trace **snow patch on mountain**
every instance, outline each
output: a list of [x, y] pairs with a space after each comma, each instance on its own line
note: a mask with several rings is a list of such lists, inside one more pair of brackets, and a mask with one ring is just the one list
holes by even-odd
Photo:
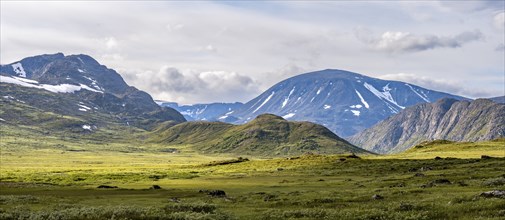
[[22, 77], [26, 78], [26, 73], [21, 63], [14, 63], [16, 64], [12, 64], [12, 67], [15, 73]]
[[84, 111], [91, 110], [91, 108], [81, 104], [78, 104], [79, 108], [80, 106], [79, 110], [83, 111], [80, 109], [84, 109]]
[[86, 130], [92, 131], [92, 129], [90, 125], [82, 125], [82, 128]]
[[89, 90], [90, 91], [99, 93], [103, 93], [103, 91], [97, 90], [89, 87], [83, 84], [80, 84], [80, 87], [83, 89]]
[[77, 72], [84, 73], [84, 70], [78, 68], [77, 70], [79, 71]]
[[293, 88], [290, 92], [287, 98], [285, 98], [282, 104], [282, 107], [280, 108], [284, 108], [288, 102], [290, 98], [290, 97], [293, 93], [296, 87], [293, 87]]
[[272, 98], [275, 93], [274, 90], [264, 101], [260, 106], [255, 109], [252, 113], [255, 113], [257, 111], [262, 107]]
[[404, 84], [407, 86], [416, 94], [425, 101], [429, 103], [430, 102], [427, 98], [425, 94], [424, 96], [417, 92], [411, 85], [407, 84]]
[[96, 80], [92, 78], [84, 76], [83, 77], [89, 80], [90, 82], [91, 80], [91, 85], [96, 89], [102, 91], [104, 90], [99, 86], [98, 85]]
[[73, 93], [82, 89], [85, 89], [93, 92], [104, 93], [101, 91], [99, 91], [82, 84], [78, 85], [66, 84], [53, 85], [45, 84], [40, 84], [36, 81], [32, 80], [28, 80], [16, 77], [14, 77], [0, 76], [0, 82], [3, 83], [15, 84], [20, 86], [33, 88], [42, 89], [55, 93]]
[[349, 110], [356, 116], [360, 116], [360, 111], [356, 110]]
[[[218, 118], [220, 120], [228, 118], [228, 116], [234, 112], [235, 111], [231, 111], [229, 112], [228, 112], [224, 115]], [[228, 109], [231, 110], [231, 108]]]
[[399, 110], [395, 108], [390, 104], [386, 102], [385, 101], [386, 106], [391, 110], [391, 113], [395, 114], [399, 112]]
[[291, 118], [297, 114], [294, 113], [289, 113], [281, 117], [285, 118], [283, 119], [287, 119]]
[[369, 107], [369, 105], [362, 96], [356, 89], [355, 91], [359, 97], [360, 99], [360, 100], [364, 106], [368, 109]]
[[389, 84], [383, 87], [383, 91], [381, 92], [378, 90], [373, 86], [372, 85], [365, 82], [364, 84], [365, 88], [366, 88], [376, 96], [381, 99], [389, 101], [389, 102], [394, 104], [398, 107], [402, 109], [406, 108], [405, 107], [398, 104], [392, 97], [389, 91], [391, 91], [390, 87], [389, 89]]
[[322, 107], [325, 109], [330, 109], [332, 107], [330, 105], [326, 105], [326, 104]]

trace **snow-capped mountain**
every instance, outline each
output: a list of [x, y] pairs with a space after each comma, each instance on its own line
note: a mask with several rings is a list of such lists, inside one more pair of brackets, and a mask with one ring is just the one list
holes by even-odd
[[239, 102], [231, 103], [215, 103], [205, 104], [183, 105], [179, 105], [178, 103], [172, 102], [156, 101], [157, 104], [164, 107], [170, 107], [178, 111], [189, 121], [215, 121], [219, 120], [223, 121], [227, 121], [229, 115], [233, 113], [237, 109], [239, 108], [244, 104]]
[[264, 113], [271, 113], [281, 116], [286, 119], [300, 121], [308, 121], [324, 125], [337, 134], [344, 137], [350, 136], [383, 120], [390, 116], [398, 113], [406, 107], [421, 103], [434, 102], [441, 98], [447, 97], [462, 100], [467, 98], [427, 89], [405, 82], [382, 80], [347, 71], [328, 69], [299, 75], [279, 82], [257, 97], [246, 103], [227, 117], [238, 118], [234, 123], [245, 123]]
[[115, 119], [115, 122], [147, 128], [154, 122], [167, 121], [184, 122], [185, 118], [172, 108], [162, 108], [155, 103], [149, 94], [128, 85], [117, 72], [100, 64], [90, 56], [84, 55], [72, 55], [66, 56], [61, 53], [57, 54], [34, 56], [6, 65], [0, 65], [0, 74], [1, 98], [7, 106], [13, 100], [19, 100], [28, 106], [62, 115], [81, 117], [85, 119], [93, 118], [93, 114], [106, 114]]

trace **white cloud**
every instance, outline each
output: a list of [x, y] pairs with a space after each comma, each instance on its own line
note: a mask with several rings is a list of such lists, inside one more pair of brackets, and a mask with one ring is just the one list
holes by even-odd
[[[263, 89], [295, 74], [329, 68], [342, 69], [375, 76], [379, 73], [415, 72], [431, 73], [437, 72], [447, 79], [463, 79], [476, 85], [501, 89], [504, 84], [492, 83], [505, 72], [502, 53], [495, 52], [496, 46], [503, 44], [504, 33], [493, 25], [497, 13], [504, 10], [497, 3], [489, 2], [474, 4], [458, 9], [459, 5], [433, 1], [403, 2], [390, 1], [385, 2], [337, 1], [318, 2], [284, 1], [269, 2], [181, 1], [106, 1], [74, 2], [0, 1], [0, 53], [1, 63], [11, 63], [28, 56], [60, 52], [67, 54], [89, 54], [101, 63], [122, 73], [147, 74], [147, 76], [132, 77], [127, 81], [133, 85], [149, 91], [148, 83], [143, 83], [153, 74], [160, 74], [158, 68], [162, 66], [173, 66], [183, 76], [178, 82], [184, 85], [179, 89], [186, 91], [190, 88], [183, 83], [194, 83], [202, 86], [188, 94], [162, 91], [162, 85], [153, 96], [167, 99], [172, 98], [186, 102], [246, 101], [262, 92], [252, 86], [247, 89], [237, 89], [235, 84], [226, 82], [219, 88], [215, 88], [207, 81], [201, 85], [196, 75], [209, 70], [226, 70], [230, 78], [233, 72], [248, 78]], [[373, 27], [376, 34], [363, 32], [358, 41], [353, 30], [357, 27]], [[220, 89], [235, 92], [231, 95], [213, 95]], [[369, 48], [388, 53], [395, 56], [386, 56], [382, 53], [371, 53]], [[475, 76], [475, 74], [487, 74], [488, 78]], [[172, 88], [179, 86], [164, 82]], [[446, 49], [460, 46], [458, 50]], [[242, 80], [233, 76], [230, 80]], [[481, 32], [466, 32], [477, 29]], [[486, 39], [476, 43], [485, 35]]]
[[504, 52], [505, 50], [505, 43], [502, 43], [498, 45], [495, 49], [495, 51], [502, 52]]
[[463, 32], [457, 35], [453, 36], [420, 35], [415, 35], [408, 32], [385, 32], [379, 37], [370, 36], [372, 32], [358, 29], [356, 33], [357, 38], [374, 50], [382, 51], [392, 53], [397, 53], [416, 52], [439, 48], [456, 48], [461, 47], [466, 43], [483, 39], [483, 34], [478, 30], [470, 32], [470, 31]]
[[217, 52], [217, 48], [216, 48], [212, 45], [210, 44], [206, 46], [202, 49], [209, 52]]
[[494, 25], [498, 30], [504, 30], [505, 28], [505, 11], [501, 11], [503, 12], [498, 13], [493, 17]]
[[450, 9], [466, 13], [471, 12], [476, 12], [484, 10], [502, 10], [505, 6], [505, 2], [498, 0], [489, 0], [467, 1], [455, 1], [439, 0], [438, 2], [443, 6]]
[[105, 39], [105, 44], [107, 49], [113, 49], [118, 47], [118, 43], [116, 39], [113, 37], [109, 37]]
[[205, 71], [187, 70], [181, 71], [172, 67], [164, 66], [158, 71], [129, 71], [123, 70], [121, 73], [127, 82], [135, 86], [152, 94], [155, 98], [170, 101], [175, 101], [183, 104], [208, 102], [212, 100], [216, 102], [234, 102], [238, 100], [245, 100], [253, 98], [259, 91], [256, 83], [249, 77], [234, 72], [220, 71]]
[[184, 24], [179, 23], [177, 24], [170, 24], [166, 25], [166, 28], [170, 31], [175, 31], [180, 30], [184, 28]]
[[121, 54], [117, 53], [106, 53], [108, 54], [103, 54], [102, 53], [101, 58], [105, 60], [116, 61], [123, 61], [124, 59], [124, 58]]

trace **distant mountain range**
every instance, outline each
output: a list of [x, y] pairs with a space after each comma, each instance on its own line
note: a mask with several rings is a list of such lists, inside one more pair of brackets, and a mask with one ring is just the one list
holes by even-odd
[[228, 119], [227, 121], [239, 124], [248, 122], [260, 114], [269, 113], [281, 116], [286, 119], [297, 121], [308, 121], [324, 125], [337, 134], [344, 137], [350, 136], [370, 127], [392, 115], [396, 114], [405, 108], [416, 104], [434, 102], [442, 98], [452, 98], [465, 101], [467, 98], [427, 89], [405, 82], [382, 80], [347, 71], [330, 69], [298, 75], [280, 82], [270, 88], [263, 93], [232, 112], [221, 116], [237, 120], [233, 121]]
[[[44, 135], [52, 135], [56, 137], [73, 140], [87, 134], [92, 134], [92, 140], [105, 144], [111, 138], [119, 140], [123, 137], [115, 137], [114, 134], [128, 134], [128, 132], [118, 132], [126, 129], [146, 141], [171, 145], [191, 145], [193, 149], [206, 153], [227, 153], [243, 155], [273, 156], [298, 155], [309, 152], [326, 154], [333, 153], [369, 153], [342, 139], [323, 126], [307, 122], [289, 122], [280, 117], [272, 115], [262, 115], [244, 125], [234, 125], [221, 122], [186, 122], [184, 116], [169, 106], [177, 108], [189, 119], [223, 119], [244, 104], [240, 103], [221, 103], [187, 106], [180, 106], [174, 103], [157, 103], [146, 93], [126, 84], [118, 73], [102, 65], [88, 55], [69, 55], [57, 54], [29, 57], [17, 62], [0, 66], [0, 125], [8, 127], [10, 132], [19, 129], [28, 129]], [[144, 130], [154, 130], [149, 133]], [[215, 118], [221, 114], [221, 118]]]
[[232, 113], [244, 104], [239, 102], [231, 103], [214, 103], [206, 104], [184, 105], [180, 105], [174, 102], [168, 102], [157, 100], [157, 104], [164, 107], [170, 107], [178, 111], [189, 121], [223, 121], [225, 122], [230, 121], [228, 115]]
[[162, 108], [155, 103], [149, 94], [128, 85], [117, 72], [100, 64], [90, 56], [84, 55], [75, 55], [65, 56], [61, 53], [36, 56], [26, 58], [14, 63], [0, 66], [0, 101], [2, 105], [0, 115], [4, 123], [22, 124], [27, 123], [34, 124], [38, 121], [56, 123], [50, 119], [61, 118], [57, 121], [68, 121], [61, 126], [77, 131], [81, 130], [90, 131], [108, 123], [114, 123], [148, 129], [160, 122], [169, 121], [176, 123], [185, 122], [184, 117], [178, 112], [171, 108]]
[[[196, 150], [209, 153], [228, 153], [269, 156], [297, 155], [308, 152], [328, 154], [333, 153], [368, 153], [354, 146], [361, 146], [367, 150], [382, 153], [400, 152], [421, 141], [437, 139], [447, 139], [457, 141], [471, 141], [486, 140], [505, 136], [505, 112], [504, 97], [497, 97], [490, 100], [478, 100], [470, 102], [467, 98], [427, 89], [404, 82], [383, 80], [341, 70], [325, 70], [298, 75], [278, 83], [247, 103], [218, 103], [187, 105], [153, 100], [150, 95], [127, 84], [117, 72], [102, 65], [88, 55], [66, 55], [58, 54], [32, 56], [7, 65], [0, 65], [0, 125], [7, 125], [17, 129], [34, 129], [46, 134], [57, 133], [63, 136], [74, 133], [84, 134], [102, 131], [110, 137], [115, 133], [107, 129], [125, 130], [128, 126], [132, 132], [147, 132], [141, 135], [143, 140], [171, 145], [191, 145]], [[341, 138], [348, 137], [354, 145]], [[208, 122], [185, 122], [196, 120]], [[105, 136], [97, 135], [99, 141]]]
[[453, 99], [443, 99], [433, 103], [426, 103], [410, 107], [370, 128], [363, 131], [349, 138], [350, 142], [367, 150], [379, 153], [396, 153], [401, 152], [421, 142], [441, 139], [455, 141], [475, 141], [490, 140], [502, 137], [505, 137], [505, 105], [486, 99], [478, 99], [474, 101], [460, 101]]
[[220, 122], [187, 122], [172, 126], [166, 127], [162, 125], [149, 136], [153, 137], [148, 141], [170, 145], [185, 145], [190, 144], [203, 153], [230, 153], [238, 155], [250, 155], [270, 157], [273, 156], [292, 156], [299, 155], [310, 152], [322, 154], [363, 153], [367, 154], [368, 152], [351, 144], [345, 140], [339, 137], [323, 126], [308, 122], [290, 122], [278, 116], [267, 114], [263, 114], [243, 125], [236, 125]]

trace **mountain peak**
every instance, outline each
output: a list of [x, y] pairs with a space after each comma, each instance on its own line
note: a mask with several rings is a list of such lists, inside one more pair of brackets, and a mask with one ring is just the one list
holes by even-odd
[[[446, 111], [451, 108], [451, 107], [454, 103], [458, 102], [458, 100], [451, 98], [443, 98], [438, 100], [434, 103], [434, 106], [438, 106]], [[431, 105], [428, 103], [422, 103], [425, 105]]]
[[272, 114], [268, 114], [268, 113], [266, 114], [262, 114], [257, 116], [253, 121], [268, 121], [279, 120], [286, 121], [285, 119], [279, 116]]
[[[59, 52], [58, 53], [50, 54], [45, 54], [28, 57], [25, 58], [19, 61], [18, 62], [28, 61], [33, 60], [52, 60], [61, 59], [65, 57], [65, 55], [63, 53]], [[17, 62], [13, 62], [16, 63], [18, 63]]]
[[[18, 62], [0, 66], [0, 82], [15, 92], [34, 92], [33, 97], [29, 96], [27, 103], [41, 109], [66, 115], [87, 114], [98, 112], [114, 115], [122, 123], [135, 125], [145, 128], [149, 127], [152, 121], [156, 120], [163, 121], [172, 120], [178, 122], [185, 121], [182, 115], [170, 108], [162, 108], [153, 101], [150, 95], [127, 84], [117, 72], [100, 64], [93, 57], [83, 54], [66, 56], [60, 53], [35, 56], [26, 58]], [[68, 108], [62, 107], [57, 100], [51, 105], [46, 103], [40, 104], [45, 100], [54, 98], [59, 96], [62, 100], [78, 102], [71, 107], [83, 105], [82, 109]], [[53, 96], [47, 95], [49, 91]], [[61, 106], [63, 110], [57, 109]]]
[[358, 78], [369, 77], [357, 73], [339, 69], [323, 69], [325, 70], [316, 71], [303, 74], [294, 77], [292, 78], [296, 78], [315, 79], [323, 79], [321, 80], [328, 79], [354, 79]]
[[100, 66], [100, 64], [95, 59], [88, 55], [83, 54], [80, 54], [76, 55], [71, 55], [64, 57], [70, 59], [75, 59], [81, 63], [83, 65], [89, 65]]
[[381, 121], [401, 111], [406, 107], [422, 103], [434, 102], [441, 98], [447, 97], [462, 100], [466, 98], [423, 88], [403, 82], [383, 80], [370, 77], [344, 70], [334, 69], [328, 69], [319, 71], [311, 72], [292, 77], [282, 81], [273, 86], [260, 95], [226, 116], [238, 119], [232, 123], [244, 123], [264, 113], [269, 113], [282, 116], [285, 120], [308, 121], [324, 125], [334, 132], [343, 137], [350, 136]]

